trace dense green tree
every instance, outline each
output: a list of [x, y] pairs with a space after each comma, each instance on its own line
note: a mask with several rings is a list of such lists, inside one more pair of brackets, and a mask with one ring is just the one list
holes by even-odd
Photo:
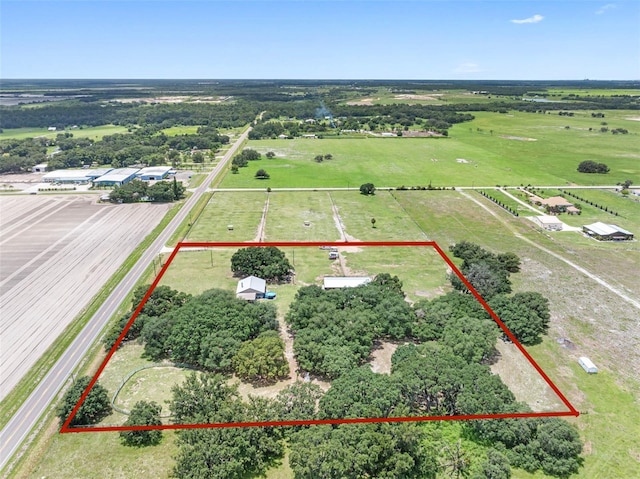
[[487, 451], [487, 460], [482, 463], [481, 468], [481, 474], [474, 476], [474, 479], [510, 479], [511, 475], [511, 470], [508, 458], [503, 454], [497, 450], [492, 448]]
[[590, 160], [586, 160], [581, 162], [578, 166], [577, 171], [584, 173], [599, 173], [603, 174], [609, 172], [609, 168], [606, 164], [597, 162]]
[[312, 420], [316, 418], [316, 406], [323, 393], [318, 385], [308, 382], [297, 381], [279, 392], [276, 398], [276, 405], [278, 412], [278, 418], [283, 421], [292, 420]]
[[269, 281], [283, 281], [288, 280], [293, 271], [293, 267], [285, 256], [284, 252], [274, 246], [269, 247], [253, 247], [241, 248], [234, 253], [231, 259], [231, 269], [234, 274], [238, 276], [243, 276], [254, 275]]
[[527, 345], [537, 344], [542, 341], [542, 337], [546, 332], [549, 326], [550, 316], [548, 300], [539, 293], [535, 292], [524, 292], [522, 293], [517, 293], [512, 297], [501, 295], [496, 296], [489, 301], [489, 305], [498, 316], [521, 343]]
[[448, 321], [443, 331], [441, 343], [447, 346], [457, 355], [462, 357], [467, 361], [471, 363], [477, 363], [492, 357], [495, 355], [495, 344], [498, 337], [499, 329], [493, 320], [480, 320], [469, 317], [462, 317]]
[[375, 193], [375, 186], [371, 183], [366, 183], [361, 185], [359, 189], [361, 194], [366, 195], [374, 195]]
[[510, 273], [516, 273], [520, 271], [520, 259], [516, 254], [509, 252], [506, 253], [498, 254], [496, 257], [498, 262], [501, 266], [504, 269]]
[[409, 304], [405, 301], [400, 282], [397, 278], [389, 275], [383, 275], [370, 283], [356, 288], [346, 288], [326, 291], [316, 286], [300, 287], [285, 319], [295, 333], [294, 350], [301, 369], [331, 378], [335, 378], [364, 362], [370, 355], [375, 338], [403, 339], [409, 335], [415, 316]]
[[456, 292], [452, 292], [437, 297], [432, 300], [420, 300], [414, 304], [414, 308], [416, 319], [412, 327], [412, 336], [422, 341], [441, 339], [445, 328], [448, 322], [464, 317], [468, 317], [478, 319], [490, 319], [488, 314], [474, 297], [467, 295], [462, 295]]
[[121, 186], [115, 186], [113, 190], [110, 194], [111, 201], [121, 201], [124, 203], [129, 203], [136, 202], [148, 195], [148, 185], [146, 182], [138, 180], [133, 180]]
[[[284, 454], [279, 429], [263, 427], [238, 427], [234, 428], [191, 429], [178, 432], [178, 442], [179, 450], [174, 468], [173, 475], [179, 478], [211, 478], [228, 479], [244, 477], [250, 474], [260, 474], [264, 472], [271, 460]], [[173, 397], [169, 404], [176, 423], [210, 423], [257, 422], [273, 418], [274, 411], [270, 410], [265, 400], [255, 400], [246, 404], [239, 399], [237, 388], [228, 386], [224, 377], [218, 375], [198, 374], [193, 373], [182, 384], [172, 387]]]
[[545, 474], [557, 477], [567, 477], [578, 472], [582, 459], [578, 456], [582, 451], [582, 444], [577, 430], [567, 422], [559, 419], [552, 418], [541, 422], [538, 427], [536, 433], [536, 439], [530, 445], [534, 455], [539, 459], [541, 468]]
[[[488, 300], [498, 294], [511, 292], [511, 284], [506, 270], [493, 268], [490, 263], [482, 262], [473, 263], [463, 271], [465, 277], [483, 299]], [[452, 286], [458, 290], [464, 292], [468, 291], [467, 287], [455, 273], [450, 275]]]
[[204, 163], [204, 156], [202, 152], [198, 151], [194, 153], [193, 153], [191, 157], [192, 160], [194, 164], [195, 163], [199, 164]]
[[266, 170], [262, 169], [259, 169], [255, 174], [255, 178], [260, 179], [269, 179], [270, 177]]
[[417, 346], [409, 345], [399, 347], [392, 357], [392, 375], [396, 377], [401, 390], [402, 397], [410, 406], [412, 411], [420, 413], [453, 414], [457, 412], [457, 399], [464, 386], [462, 380], [462, 372], [468, 364], [464, 359], [456, 355], [449, 349], [437, 343], [425, 343]]
[[276, 331], [268, 331], [249, 341], [244, 342], [233, 359], [234, 370], [239, 377], [252, 382], [270, 382], [287, 376], [289, 372], [288, 362], [284, 356], [284, 343]]
[[149, 186], [147, 190], [147, 194], [150, 200], [154, 202], [171, 202], [175, 200], [175, 196], [174, 189], [173, 185], [169, 182], [165, 181], [159, 181], [154, 184]]
[[[124, 426], [158, 426], [162, 424], [160, 416], [161, 410], [161, 406], [154, 402], [138, 401], [134, 405]], [[159, 444], [162, 439], [162, 430], [131, 430], [127, 431], [122, 431], [119, 433], [122, 444], [126, 446], [141, 447], [155, 445]]]
[[[103, 386], [96, 382], [77, 411], [70, 423], [71, 426], [93, 424], [98, 422], [110, 414], [112, 410], [108, 392]], [[67, 419], [85, 390], [91, 381], [90, 376], [85, 376], [77, 379], [71, 387], [65, 394], [60, 405], [57, 410], [57, 415], [63, 424]]]
[[320, 400], [319, 407], [319, 418], [325, 418], [388, 417], [392, 415], [397, 406], [401, 404], [400, 390], [395, 380], [388, 375], [373, 373], [368, 365], [358, 368], [352, 369], [333, 381], [330, 389]]
[[[136, 339], [141, 335], [146, 320], [150, 317], [156, 318], [173, 309], [182, 306], [191, 296], [191, 295], [174, 290], [167, 286], [162, 285], [156, 287], [145, 303], [138, 316], [129, 329], [124, 337], [123, 341], [127, 341]], [[119, 336], [130, 319], [133, 313], [138, 307], [149, 289], [150, 285], [141, 285], [134, 289], [131, 311], [122, 316], [119, 321], [115, 323], [103, 340], [106, 349], [111, 349]]]
[[290, 443], [290, 462], [296, 478], [311, 479], [319, 478], [336, 479], [384, 478], [417, 479], [434, 479], [438, 468], [435, 458], [422, 444], [424, 436], [419, 426], [409, 423], [393, 424], [377, 423], [375, 424], [345, 424], [334, 427], [328, 426], [319, 426], [303, 429], [293, 434]]

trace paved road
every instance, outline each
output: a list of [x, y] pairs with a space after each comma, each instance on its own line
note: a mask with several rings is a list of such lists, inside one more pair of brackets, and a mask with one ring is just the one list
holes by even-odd
[[[309, 187], [291, 188], [285, 187], [281, 188], [275, 187], [270, 188], [272, 192], [281, 191], [359, 191], [359, 187], [355, 186], [353, 187]], [[535, 186], [535, 188], [546, 189], [615, 189], [620, 187], [616, 185], [581, 186], [552, 185], [550, 186]], [[223, 192], [236, 192], [259, 191], [265, 191], [265, 188], [213, 188], [208, 191]], [[477, 186], [455, 186], [455, 190], [469, 190], [496, 189], [496, 185], [484, 186], [479, 185]], [[398, 188], [385, 186], [379, 187], [376, 186], [376, 190], [395, 190]], [[505, 187], [502, 189], [515, 189], [520, 187]], [[631, 188], [630, 191], [638, 191], [638, 189]]]
[[119, 306], [153, 260], [162, 250], [168, 240], [187, 216], [201, 196], [206, 192], [211, 181], [221, 172], [235, 152], [246, 139], [251, 128], [248, 128], [236, 141], [202, 184], [195, 191], [185, 203], [183, 207], [137, 262], [125, 277], [114, 289], [107, 299], [45, 377], [38, 385], [2, 431], [0, 435], [0, 471], [3, 469], [22, 442], [41, 417], [47, 407], [54, 399], [60, 389], [65, 383]]

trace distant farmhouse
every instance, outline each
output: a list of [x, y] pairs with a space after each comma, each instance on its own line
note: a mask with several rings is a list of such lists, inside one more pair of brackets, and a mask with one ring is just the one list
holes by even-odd
[[544, 199], [536, 195], [530, 195], [529, 200], [532, 203], [536, 205], [545, 207], [546, 210], [551, 213], [561, 213], [565, 212], [571, 214], [580, 214], [581, 211], [563, 197], [559, 196], [555, 196]]
[[616, 241], [633, 240], [634, 234], [614, 224], [606, 224], [601, 222], [597, 222], [592, 224], [583, 226], [583, 232], [589, 236], [601, 241]]

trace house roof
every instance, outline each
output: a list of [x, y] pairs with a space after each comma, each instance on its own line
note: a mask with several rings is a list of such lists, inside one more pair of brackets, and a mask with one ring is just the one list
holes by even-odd
[[633, 235], [632, 233], [616, 225], [612, 224], [606, 224], [601, 222], [597, 222], [589, 225], [584, 225], [583, 228], [587, 229], [592, 232], [599, 235], [611, 235], [617, 233], [621, 233], [629, 235]]
[[372, 281], [370, 277], [325, 277], [323, 281], [323, 285], [325, 289], [329, 289], [349, 287], [355, 287], [366, 284]]
[[560, 196], [553, 196], [555, 197], [550, 197], [546, 199], [541, 200], [541, 204], [554, 207], [559, 206], [573, 206], [573, 204], [569, 202], [564, 198]]
[[237, 295], [245, 293], [264, 293], [266, 290], [266, 280], [253, 276], [249, 276], [238, 281], [236, 292]]
[[561, 222], [557, 217], [548, 215], [542, 215], [536, 217], [537, 221], [538, 221], [542, 224], [547, 224], [545, 225], [554, 224], [560, 224]]

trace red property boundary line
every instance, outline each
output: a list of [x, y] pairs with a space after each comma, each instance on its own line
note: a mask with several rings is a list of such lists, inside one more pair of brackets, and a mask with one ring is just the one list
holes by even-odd
[[[452, 420], [511, 419], [515, 418], [579, 416], [579, 413], [526, 350], [440, 247], [437, 243], [426, 241], [388, 241], [384, 242], [364, 241], [355, 242], [181, 242], [177, 244], [114, 344], [61, 428], [59, 433], [88, 432], [105, 432], [147, 430], [189, 429], [206, 428], [291, 426], [310, 425], [391, 422], [408, 422]], [[140, 313], [152, 293], [157, 286], [177, 254], [182, 249], [196, 248], [269, 246], [286, 247], [355, 246], [353, 245], [368, 247], [433, 247], [451, 269], [455, 273], [507, 336], [516, 346], [568, 409], [568, 411], [519, 413], [436, 416], [423, 416], [310, 420], [248, 422], [200, 424], [175, 424], [148, 426], [70, 427], [70, 423], [120, 344], [131, 326]]]

